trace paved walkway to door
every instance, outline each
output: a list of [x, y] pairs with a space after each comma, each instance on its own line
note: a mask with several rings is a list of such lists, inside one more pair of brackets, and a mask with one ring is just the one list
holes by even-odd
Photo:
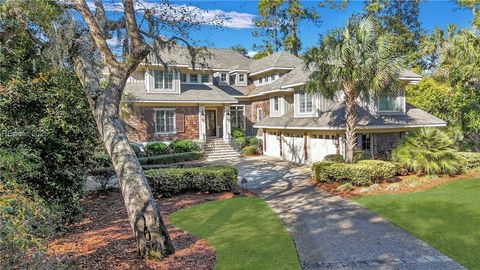
[[249, 179], [248, 187], [256, 191], [284, 221], [293, 236], [301, 264], [304, 269], [434, 269], [465, 269], [445, 255], [405, 231], [355, 203], [321, 191], [311, 186], [307, 181], [310, 171], [307, 166], [301, 166], [263, 156], [259, 157], [225, 160], [238, 168], [240, 176]]

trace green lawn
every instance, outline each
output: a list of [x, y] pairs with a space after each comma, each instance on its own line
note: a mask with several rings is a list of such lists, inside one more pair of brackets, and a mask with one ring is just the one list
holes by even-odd
[[480, 177], [466, 180], [461, 180], [420, 192], [394, 195], [368, 196], [355, 198], [354, 200], [422, 239], [463, 265], [470, 269], [480, 269]]
[[215, 269], [300, 269], [292, 238], [279, 218], [267, 205], [264, 201], [258, 198], [241, 197], [206, 203], [176, 212], [169, 216], [169, 221], [180, 228], [206, 240], [216, 251], [217, 260]]

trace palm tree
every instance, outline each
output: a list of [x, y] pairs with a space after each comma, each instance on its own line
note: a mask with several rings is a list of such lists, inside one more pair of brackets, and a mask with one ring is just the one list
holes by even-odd
[[348, 164], [353, 162], [353, 152], [356, 145], [356, 103], [359, 98], [368, 100], [372, 97], [390, 93], [397, 94], [400, 87], [399, 74], [402, 68], [401, 60], [394, 55], [387, 36], [382, 35], [378, 23], [370, 18], [351, 18], [344, 28], [334, 30], [322, 37], [319, 45], [308, 50], [304, 56], [305, 66], [313, 70], [305, 90], [312, 92], [319, 92], [324, 96], [332, 99], [341, 88], [344, 94], [346, 137], [347, 148], [345, 160]]

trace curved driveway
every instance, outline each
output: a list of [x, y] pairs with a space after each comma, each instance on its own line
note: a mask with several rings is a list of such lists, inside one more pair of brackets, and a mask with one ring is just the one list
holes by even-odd
[[293, 237], [301, 264], [303, 269], [433, 269], [465, 269], [452, 260], [427, 244], [375, 214], [355, 203], [319, 190], [311, 186], [308, 181], [310, 171], [308, 167], [277, 160], [263, 156], [250, 158], [234, 159], [222, 161], [233, 165], [239, 169], [239, 175], [248, 179], [248, 188], [256, 191], [283, 220]]

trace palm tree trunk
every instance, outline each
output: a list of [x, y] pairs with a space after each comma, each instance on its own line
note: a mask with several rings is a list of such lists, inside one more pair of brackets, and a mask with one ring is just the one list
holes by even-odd
[[346, 129], [345, 133], [346, 137], [346, 150], [345, 163], [353, 163], [353, 155], [355, 147], [357, 142], [356, 133], [356, 100], [355, 91], [348, 85], [344, 85], [345, 103], [345, 107]]

